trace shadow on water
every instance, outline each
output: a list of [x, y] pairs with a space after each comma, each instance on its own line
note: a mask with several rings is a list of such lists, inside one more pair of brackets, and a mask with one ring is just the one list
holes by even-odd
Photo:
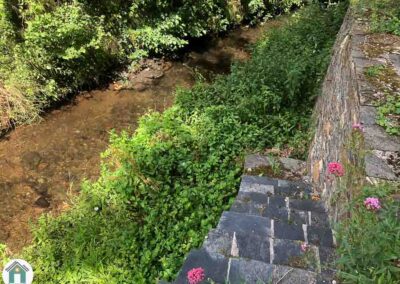
[[99, 175], [100, 153], [105, 150], [108, 144], [109, 133], [113, 128], [117, 133], [124, 129], [132, 133], [137, 126], [138, 118], [149, 111], [162, 111], [173, 104], [174, 92], [177, 86], [189, 88], [195, 83], [194, 68], [206, 78], [210, 79], [216, 74], [224, 74], [228, 73], [233, 60], [247, 60], [250, 56], [246, 47], [261, 37], [265, 29], [281, 24], [282, 20], [270, 20], [267, 24], [253, 28], [239, 28], [221, 37], [204, 38], [193, 42], [180, 61], [168, 62], [160, 69], [162, 73], [155, 79], [147, 79], [153, 75], [143, 75], [144, 87], [136, 86], [132, 89], [116, 91], [113, 87], [81, 93], [70, 102], [52, 110], [39, 123], [20, 127], [12, 131], [0, 140], [0, 243], [6, 243], [11, 251], [17, 251], [30, 241], [29, 221], [37, 219], [44, 212], [58, 213], [68, 208], [69, 195], [77, 193], [82, 179], [95, 180]]

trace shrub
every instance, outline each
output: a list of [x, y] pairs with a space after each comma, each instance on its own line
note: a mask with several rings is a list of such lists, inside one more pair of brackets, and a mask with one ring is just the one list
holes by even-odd
[[42, 86], [41, 95], [54, 99], [67, 93], [76, 90], [83, 85], [96, 80], [100, 74], [104, 74], [107, 69], [112, 63], [112, 57], [106, 49], [109, 35], [103, 30], [103, 18], [91, 17], [85, 13], [81, 4], [66, 4], [59, 7], [54, 11], [41, 14], [36, 16], [28, 22], [27, 28], [24, 32], [24, 41], [16, 51], [15, 57], [17, 61], [17, 65], [22, 66], [26, 65], [26, 69], [33, 73], [28, 77], [33, 77]]
[[[97, 182], [84, 184], [82, 192], [71, 209], [57, 217], [43, 216], [34, 230], [34, 242], [22, 256], [34, 264], [38, 283], [78, 283], [85, 279], [86, 283], [152, 283], [161, 278], [172, 279], [182, 264], [185, 254], [191, 249], [199, 246], [210, 228], [216, 225], [222, 211], [227, 209], [236, 193], [241, 173], [242, 158], [246, 151], [287, 144], [296, 137], [301, 147], [307, 146], [309, 117], [313, 103], [312, 99], [301, 100], [298, 96], [305, 97], [304, 91], [311, 97], [315, 97], [330, 54], [330, 49], [340, 22], [332, 16], [336, 8], [342, 12], [335, 15], [342, 17], [344, 10], [342, 6], [324, 11], [314, 6], [303, 10], [292, 19], [288, 25], [270, 34], [254, 48], [254, 56], [249, 62], [235, 65], [231, 75], [219, 77], [216, 82], [210, 85], [199, 83], [191, 90], [178, 91], [176, 104], [162, 114], [152, 113], [143, 117], [135, 134], [131, 136], [126, 133], [112, 135], [110, 148], [104, 153], [101, 176]], [[285, 62], [281, 57], [286, 57], [294, 66], [299, 78], [307, 78], [304, 84], [279, 84], [277, 75], [269, 69], [274, 60]], [[284, 83], [292, 79], [291, 67], [286, 63], [278, 70]], [[315, 60], [302, 58], [300, 54], [311, 56]], [[295, 38], [296, 44], [290, 44], [291, 38]]]

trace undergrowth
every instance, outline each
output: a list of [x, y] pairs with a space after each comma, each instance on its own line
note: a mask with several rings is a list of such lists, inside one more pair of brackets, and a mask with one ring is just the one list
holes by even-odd
[[[398, 198], [400, 191], [400, 184], [383, 182], [366, 185], [365, 172], [365, 157], [371, 154], [366, 150], [362, 126], [353, 129], [345, 148], [344, 154], [348, 155], [349, 159], [344, 159], [345, 175], [338, 180], [336, 193], [332, 207], [340, 203], [340, 208], [336, 206], [335, 211], [340, 209], [336, 226], [338, 249], [337, 248], [339, 258], [336, 264], [338, 269], [337, 275], [340, 279], [340, 283], [363, 284], [394, 284], [400, 282], [400, 257], [398, 253], [400, 249], [400, 223], [399, 214], [400, 202]], [[379, 206], [372, 208], [366, 205], [367, 198], [377, 199]], [[371, 75], [375, 74], [380, 68], [372, 68], [367, 71]]]
[[[373, 186], [365, 186], [359, 194], [349, 203], [348, 210], [350, 217], [342, 221], [338, 231], [338, 240], [340, 245], [338, 251], [341, 257], [338, 262], [343, 283], [374, 284], [391, 284], [400, 283], [400, 222], [399, 215], [400, 201], [395, 199], [394, 196], [400, 193], [400, 185], [380, 184]], [[379, 198], [382, 208], [376, 211], [368, 209], [364, 204], [365, 199], [369, 197]]]
[[139, 127], [133, 137], [125, 133], [111, 136], [111, 145], [103, 155], [102, 174], [96, 183], [84, 183], [81, 195], [75, 200], [71, 209], [57, 217], [43, 216], [33, 231], [34, 237], [33, 243], [21, 256], [33, 264], [36, 283], [153, 283], [158, 279], [172, 279], [178, 271], [187, 252], [201, 244], [209, 229], [215, 226], [222, 212], [228, 208], [236, 193], [240, 178], [243, 156], [247, 151], [269, 147], [292, 147], [294, 157], [304, 157], [309, 140], [310, 115], [330, 58], [331, 49], [346, 8], [342, 3], [324, 10], [317, 6], [310, 6], [295, 14], [285, 26], [271, 31], [254, 47], [253, 56], [247, 63], [239, 63], [233, 66], [231, 75], [218, 77], [213, 84], [198, 83], [193, 89], [178, 91], [175, 105], [163, 113], [151, 113], [141, 118]]

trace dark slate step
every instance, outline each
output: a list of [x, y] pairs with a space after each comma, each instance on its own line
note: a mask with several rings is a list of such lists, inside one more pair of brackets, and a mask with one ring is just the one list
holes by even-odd
[[228, 275], [228, 280], [224, 283], [235, 284], [244, 284], [242, 283], [251, 284], [269, 283], [290, 284], [306, 284], [315, 283], [317, 278], [317, 274], [313, 272], [286, 266], [268, 264], [253, 260], [249, 260], [238, 258], [230, 258], [230, 267]]
[[270, 239], [267, 235], [249, 234], [244, 234], [233, 232], [229, 232], [216, 229], [210, 231], [203, 245], [203, 246], [207, 251], [220, 254], [226, 257], [237, 257], [265, 262], [266, 263], [270, 263]]
[[220, 219], [217, 229], [231, 233], [235, 232], [239, 234], [249, 234], [264, 236], [268, 237], [273, 235], [273, 230], [271, 230], [271, 219], [263, 217], [257, 216], [238, 213], [230, 211], [224, 211]]
[[288, 209], [287, 207], [267, 206], [263, 204], [258, 203], [246, 202], [242, 200], [236, 200], [234, 204], [231, 207], [230, 211], [265, 217], [286, 222], [290, 224], [294, 224], [299, 225], [304, 224], [321, 227], [329, 227], [329, 222], [328, 215], [325, 213], [306, 211], [294, 209]]
[[319, 250], [317, 246], [309, 245], [306, 251], [302, 251], [301, 246], [303, 242], [297, 241], [277, 239], [273, 239], [273, 246], [274, 250], [272, 263], [282, 265], [313, 271], [317, 273], [321, 271], [321, 265], [319, 255]]
[[332, 231], [329, 229], [318, 227], [302, 225], [289, 224], [285, 222], [276, 222], [274, 219], [229, 211], [224, 211], [219, 222], [217, 229], [227, 232], [232, 233], [236, 232], [238, 234], [256, 235], [282, 239], [296, 240], [303, 241], [307, 241], [311, 244], [320, 246], [333, 247], [333, 238]]
[[307, 239], [309, 243], [317, 246], [328, 247], [335, 247], [334, 239], [332, 231], [330, 228], [326, 228], [310, 226], [307, 226]]
[[306, 200], [292, 199], [288, 199], [290, 200], [289, 202], [290, 208], [296, 209], [299, 210], [309, 211], [322, 213], [326, 213], [326, 211], [325, 206], [323, 201], [314, 201], [310, 199]]
[[[248, 175], [276, 175], [280, 177], [284, 177], [285, 179], [296, 180], [301, 180], [306, 172], [307, 166], [306, 162], [290, 158], [277, 157], [267, 156], [259, 154], [250, 154], [245, 157], [244, 170]], [[279, 168], [279, 173], [274, 172], [273, 168]]]
[[201, 249], [197, 250], [192, 250], [187, 257], [179, 273], [177, 278], [174, 283], [179, 284], [184, 284], [189, 283], [187, 279], [187, 274], [191, 269], [200, 267], [204, 269], [206, 277], [211, 279], [217, 283], [224, 283], [227, 278], [228, 265], [229, 259], [219, 254], [207, 252], [205, 249]]
[[[239, 257], [245, 259], [250, 259], [260, 261], [271, 264], [280, 265], [285, 265], [317, 272], [321, 272], [322, 267], [327, 268], [330, 263], [324, 262], [322, 264], [320, 257], [320, 250], [327, 252], [333, 253], [333, 249], [309, 245], [307, 250], [303, 252], [301, 246], [303, 242], [299, 241], [276, 239], [268, 237], [250, 234], [241, 234], [216, 230], [211, 230], [203, 246], [208, 252], [220, 254], [226, 257]], [[329, 261], [325, 257], [324, 261]]]
[[270, 178], [258, 176], [254, 176], [244, 175], [241, 180], [240, 191], [243, 192], [253, 192], [265, 194], [270, 195], [278, 195], [294, 197], [302, 199], [304, 198], [309, 199], [311, 195], [312, 191], [312, 186], [304, 182], [298, 181], [290, 181]]
[[317, 274], [313, 272], [280, 265], [273, 265], [258, 261], [240, 258], [230, 258], [206, 251], [205, 249], [201, 249], [190, 252], [175, 282], [177, 284], [188, 284], [187, 274], [191, 269], [201, 267], [205, 270], [205, 274], [206, 280], [201, 283], [215, 283], [222, 284], [227, 283], [234, 284], [271, 283], [290, 284], [288, 283], [304, 284], [315, 283], [317, 278]]
[[325, 204], [321, 201], [314, 201], [310, 199], [296, 199], [288, 197], [278, 196], [269, 196], [265, 194], [257, 192], [242, 192], [240, 190], [236, 199], [237, 201], [241, 201], [245, 203], [251, 203], [263, 205], [265, 207], [271, 207], [276, 209], [281, 208], [287, 208], [305, 211], [308, 211], [320, 213], [326, 213]]

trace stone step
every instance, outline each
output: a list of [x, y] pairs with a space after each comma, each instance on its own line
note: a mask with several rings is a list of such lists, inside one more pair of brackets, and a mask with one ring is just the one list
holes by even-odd
[[[321, 272], [323, 267], [325, 268], [334, 257], [334, 252], [332, 248], [320, 248], [309, 244], [304, 252], [302, 249], [303, 242], [290, 240], [274, 239], [269, 237], [252, 234], [242, 234], [234, 232], [227, 232], [219, 230], [211, 230], [203, 245], [208, 252], [221, 254], [226, 257], [239, 257], [245, 259], [250, 259], [260, 261], [271, 264], [280, 265], [285, 265], [317, 272]], [[320, 258], [320, 250], [324, 252]]]
[[247, 192], [239, 191], [238, 195], [236, 199], [237, 201], [241, 201], [247, 203], [251, 203], [263, 205], [266, 207], [280, 208], [297, 209], [295, 210], [309, 211], [321, 213], [326, 213], [325, 204], [321, 201], [314, 201], [310, 199], [297, 199], [289, 197], [277, 196], [270, 196], [262, 193], [256, 192]]
[[251, 202], [237, 199], [231, 207], [230, 211], [241, 213], [245, 213], [251, 215], [255, 215], [269, 218], [282, 221], [291, 224], [301, 225], [304, 224], [311, 226], [324, 227], [329, 227], [329, 221], [327, 213], [323, 213], [317, 212], [300, 210], [288, 208], [285, 206], [275, 205], [270, 203], [270, 206], [264, 204]]
[[219, 222], [217, 229], [227, 232], [248, 235], [258, 235], [264, 237], [264, 236], [273, 238], [294, 240], [303, 241], [318, 246], [333, 247], [334, 243], [333, 235], [331, 230], [326, 228], [304, 225], [306, 224], [301, 225], [289, 224], [285, 222], [280, 222], [270, 218], [246, 214], [230, 211], [224, 211]]
[[307, 168], [306, 162], [289, 158], [267, 156], [259, 154], [251, 154], [246, 156], [244, 166], [244, 171], [249, 175], [257, 176], [259, 175], [270, 176], [274, 176], [285, 179], [294, 180], [302, 180], [306, 172]]
[[186, 259], [182, 268], [175, 282], [177, 284], [185, 284], [189, 283], [187, 279], [187, 274], [191, 269], [200, 267], [204, 269], [206, 279], [203, 283], [213, 283], [224, 284], [222, 283], [239, 284], [245, 283], [249, 284], [256, 283], [305, 284], [316, 283], [318, 276], [315, 272], [313, 272], [286, 266], [269, 264], [261, 261], [239, 258], [235, 258], [225, 257], [220, 254], [209, 252], [205, 248], [191, 251]]
[[244, 175], [241, 180], [240, 191], [243, 192], [253, 192], [260, 193], [268, 195], [279, 195], [299, 198], [300, 199], [310, 199], [312, 191], [312, 186], [304, 182], [298, 181], [290, 181], [279, 179], [270, 178], [261, 176], [254, 176]]

